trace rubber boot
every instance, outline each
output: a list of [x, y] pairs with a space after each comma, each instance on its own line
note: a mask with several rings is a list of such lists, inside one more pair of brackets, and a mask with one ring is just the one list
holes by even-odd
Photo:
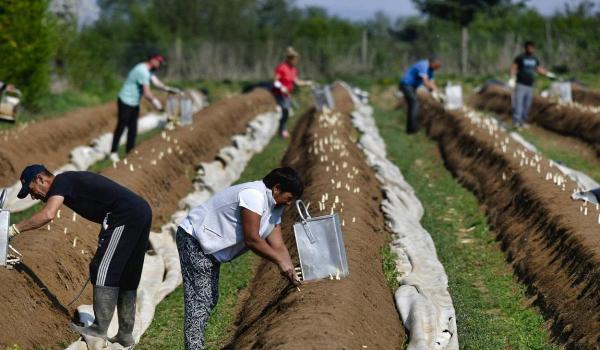
[[117, 335], [108, 341], [112, 343], [117, 343], [126, 348], [133, 346], [135, 343], [133, 336], [133, 331], [135, 322], [136, 302], [136, 298], [137, 290], [128, 290], [126, 291], [120, 291], [118, 298], [117, 309], [118, 315], [119, 329]]
[[80, 326], [73, 323], [70, 324], [70, 328], [84, 336], [91, 336], [106, 339], [108, 328], [112, 319], [119, 294], [119, 288], [115, 287], [93, 286], [93, 308], [95, 317], [94, 322], [91, 326], [87, 327]]

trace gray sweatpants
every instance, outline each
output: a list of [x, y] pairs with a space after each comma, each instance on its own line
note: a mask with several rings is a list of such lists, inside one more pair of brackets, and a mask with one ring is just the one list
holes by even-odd
[[204, 335], [205, 329], [211, 313], [217, 303], [219, 294], [218, 287], [219, 279], [220, 263], [213, 257], [204, 253], [198, 241], [184, 230], [178, 227], [176, 239], [182, 271], [184, 291], [184, 328], [185, 350], [202, 350], [205, 346]]
[[533, 98], [533, 87], [521, 84], [517, 84], [514, 92], [512, 100], [513, 108], [513, 114], [512, 118], [514, 124], [521, 125], [528, 122], [528, 114]]

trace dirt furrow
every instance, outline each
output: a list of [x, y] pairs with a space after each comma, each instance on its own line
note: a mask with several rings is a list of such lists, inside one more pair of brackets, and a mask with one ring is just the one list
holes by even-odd
[[[291, 144], [282, 163], [298, 170], [306, 184], [303, 201], [312, 203], [310, 209], [313, 216], [329, 214], [337, 198], [337, 209], [343, 221], [344, 238], [349, 264], [350, 276], [341, 280], [310, 282], [300, 287], [301, 292], [291, 287], [280, 277], [276, 267], [269, 263], [263, 262], [257, 267], [256, 274], [243, 299], [236, 324], [236, 331], [228, 348], [235, 349], [400, 349], [403, 341], [403, 329], [395, 307], [392, 293], [386, 284], [382, 269], [380, 252], [388, 236], [380, 206], [382, 195], [379, 182], [365, 160], [363, 153], [356, 144], [357, 134], [351, 123], [350, 113], [354, 107], [350, 97], [344, 89], [338, 86], [334, 89], [337, 117], [329, 118], [322, 113], [313, 111], [304, 116], [294, 131]], [[283, 224], [285, 239], [292, 256], [298, 256], [291, 226], [299, 219], [294, 209], [290, 207], [285, 213]], [[326, 192], [328, 196], [325, 210], [319, 210], [319, 203]], [[315, 151], [327, 138], [329, 146], [324, 146], [325, 152]], [[361, 188], [359, 193], [354, 192], [356, 188]]]
[[[94, 252], [99, 229], [97, 225], [80, 218], [73, 222], [73, 213], [65, 208], [50, 228], [24, 233], [15, 239], [14, 245], [24, 256], [20, 271], [0, 269], [0, 314], [4, 315], [0, 320], [0, 346], [18, 344], [24, 348], [56, 346], [57, 342], [63, 340], [72, 340], [77, 337], [68, 331], [67, 324], [69, 317], [66, 306], [88, 276], [88, 264]], [[219, 101], [196, 114], [193, 126], [164, 132], [140, 145], [127, 159], [127, 165], [122, 161], [114, 168], [109, 168], [102, 173], [144, 197], [151, 204], [154, 214], [153, 226], [158, 227], [169, 220], [171, 215], [178, 207], [178, 201], [191, 191], [195, 164], [212, 160], [220, 149], [229, 143], [231, 136], [245, 131], [248, 122], [258, 114], [275, 109], [275, 103], [271, 95], [264, 91], [257, 91], [250, 94]], [[91, 295], [87, 294], [79, 303], [89, 303]], [[72, 243], [77, 236], [77, 244]]]
[[424, 99], [421, 116], [429, 136], [437, 142], [449, 170], [468, 188], [476, 194], [485, 209], [489, 222], [517, 276], [528, 288], [532, 303], [540, 309], [549, 323], [553, 338], [572, 349], [596, 349], [600, 341], [600, 241], [598, 234], [600, 210], [594, 207], [584, 208], [581, 203], [572, 201], [569, 196], [577, 184], [568, 179], [558, 177], [560, 172], [550, 161], [528, 150], [510, 138], [508, 134], [485, 121], [470, 119], [461, 111], [445, 111], [442, 106], [428, 99]]
[[[600, 114], [580, 108], [572, 107], [548, 100], [539, 96], [535, 96], [531, 108], [529, 115], [530, 121], [536, 123], [544, 128], [561, 134], [578, 138], [589, 144], [596, 152], [600, 157]], [[510, 91], [500, 86], [494, 85], [489, 85], [478, 93], [471, 96], [469, 103], [475, 108], [493, 111], [499, 114], [507, 116], [511, 115], [511, 96]]]

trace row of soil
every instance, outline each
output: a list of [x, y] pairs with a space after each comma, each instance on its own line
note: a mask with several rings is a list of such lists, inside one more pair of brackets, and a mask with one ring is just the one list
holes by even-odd
[[571, 84], [572, 88], [572, 100], [583, 105], [592, 106], [600, 106], [600, 90], [589, 89], [580, 87], [574, 84]]
[[[393, 296], [385, 281], [380, 254], [388, 236], [380, 206], [382, 195], [379, 183], [356, 143], [357, 134], [351, 123], [350, 113], [354, 107], [350, 97], [340, 85], [333, 89], [336, 107], [334, 112], [309, 112], [295, 128], [290, 146], [282, 163], [295, 168], [301, 175], [306, 185], [303, 200], [310, 205], [313, 216], [330, 214], [331, 208], [340, 214], [349, 266], [350, 275], [340, 281], [330, 280], [306, 283], [297, 290], [282, 279], [274, 265], [267, 262], [258, 263], [254, 279], [243, 295], [234, 333], [228, 349], [326, 349], [401, 349], [403, 341], [403, 328], [394, 305]], [[291, 207], [285, 213], [282, 226], [286, 243], [293, 257], [298, 257], [291, 226], [299, 217]]]
[[[533, 101], [529, 115], [529, 120], [536, 123], [544, 128], [561, 134], [578, 138], [586, 142], [600, 155], [600, 116], [596, 113], [592, 111], [566, 105], [543, 98], [535, 95]], [[489, 110], [502, 115], [511, 115], [511, 95], [510, 91], [503, 87], [498, 85], [489, 85], [478, 93], [471, 96], [469, 103], [474, 107], [480, 109]]]
[[[115, 129], [117, 118], [117, 109], [116, 102], [109, 102], [97, 106], [81, 108], [54, 118], [23, 124], [0, 132], [0, 187], [13, 185], [18, 178], [22, 169], [29, 164], [42, 161], [50, 169], [56, 169], [68, 163], [70, 151], [78, 146], [87, 145], [95, 137]], [[144, 101], [142, 105], [141, 116], [152, 110]]]
[[600, 245], [597, 238], [600, 211], [595, 207], [584, 208], [580, 202], [571, 201], [570, 194], [578, 185], [560, 175], [558, 169], [548, 160], [528, 150], [510, 138], [508, 134], [485, 119], [469, 118], [461, 111], [447, 111], [439, 104], [424, 98], [420, 116], [427, 130], [428, 135], [437, 142], [447, 167], [463, 185], [473, 191], [483, 205], [490, 225], [495, 232], [507, 259], [521, 282], [525, 284], [534, 305], [538, 307], [549, 322], [551, 334], [555, 340], [573, 349], [595, 349], [600, 339]]
[[[66, 208], [62, 208], [60, 216], [46, 229], [24, 233], [15, 239], [14, 246], [24, 255], [23, 262], [16, 270], [0, 270], [0, 314], [5, 315], [0, 321], [0, 347], [18, 343], [22, 348], [32, 348], [38, 346], [55, 346], [59, 340], [74, 340], [75, 335], [68, 331], [67, 323], [74, 309], [66, 306], [88, 277], [88, 264], [95, 250], [99, 226], [77, 217]], [[179, 200], [192, 190], [192, 180], [196, 164], [212, 160], [220, 149], [229, 143], [231, 136], [245, 131], [247, 124], [258, 114], [275, 109], [275, 102], [270, 94], [264, 91], [256, 91], [249, 94], [222, 100], [196, 113], [193, 126], [163, 132], [140, 145], [135, 153], [113, 167], [106, 169], [102, 174], [124, 185], [148, 200], [153, 210], [153, 227], [157, 228], [168, 221], [172, 213], [177, 210]], [[88, 292], [79, 303], [90, 303], [91, 295], [88, 287]]]

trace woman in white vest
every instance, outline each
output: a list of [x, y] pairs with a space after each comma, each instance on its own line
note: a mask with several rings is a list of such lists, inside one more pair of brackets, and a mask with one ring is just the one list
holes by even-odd
[[218, 285], [220, 264], [232, 260], [249, 250], [277, 265], [282, 275], [295, 285], [301, 284], [295, 274], [290, 255], [283, 241], [280, 225], [284, 208], [302, 195], [304, 187], [297, 173], [288, 167], [273, 170], [261, 180], [232, 186], [216, 194], [200, 206], [193, 208], [179, 226], [176, 237], [182, 271], [184, 286], [185, 311], [184, 332], [186, 350], [204, 349], [204, 330], [212, 310], [216, 305], [218, 298]]

